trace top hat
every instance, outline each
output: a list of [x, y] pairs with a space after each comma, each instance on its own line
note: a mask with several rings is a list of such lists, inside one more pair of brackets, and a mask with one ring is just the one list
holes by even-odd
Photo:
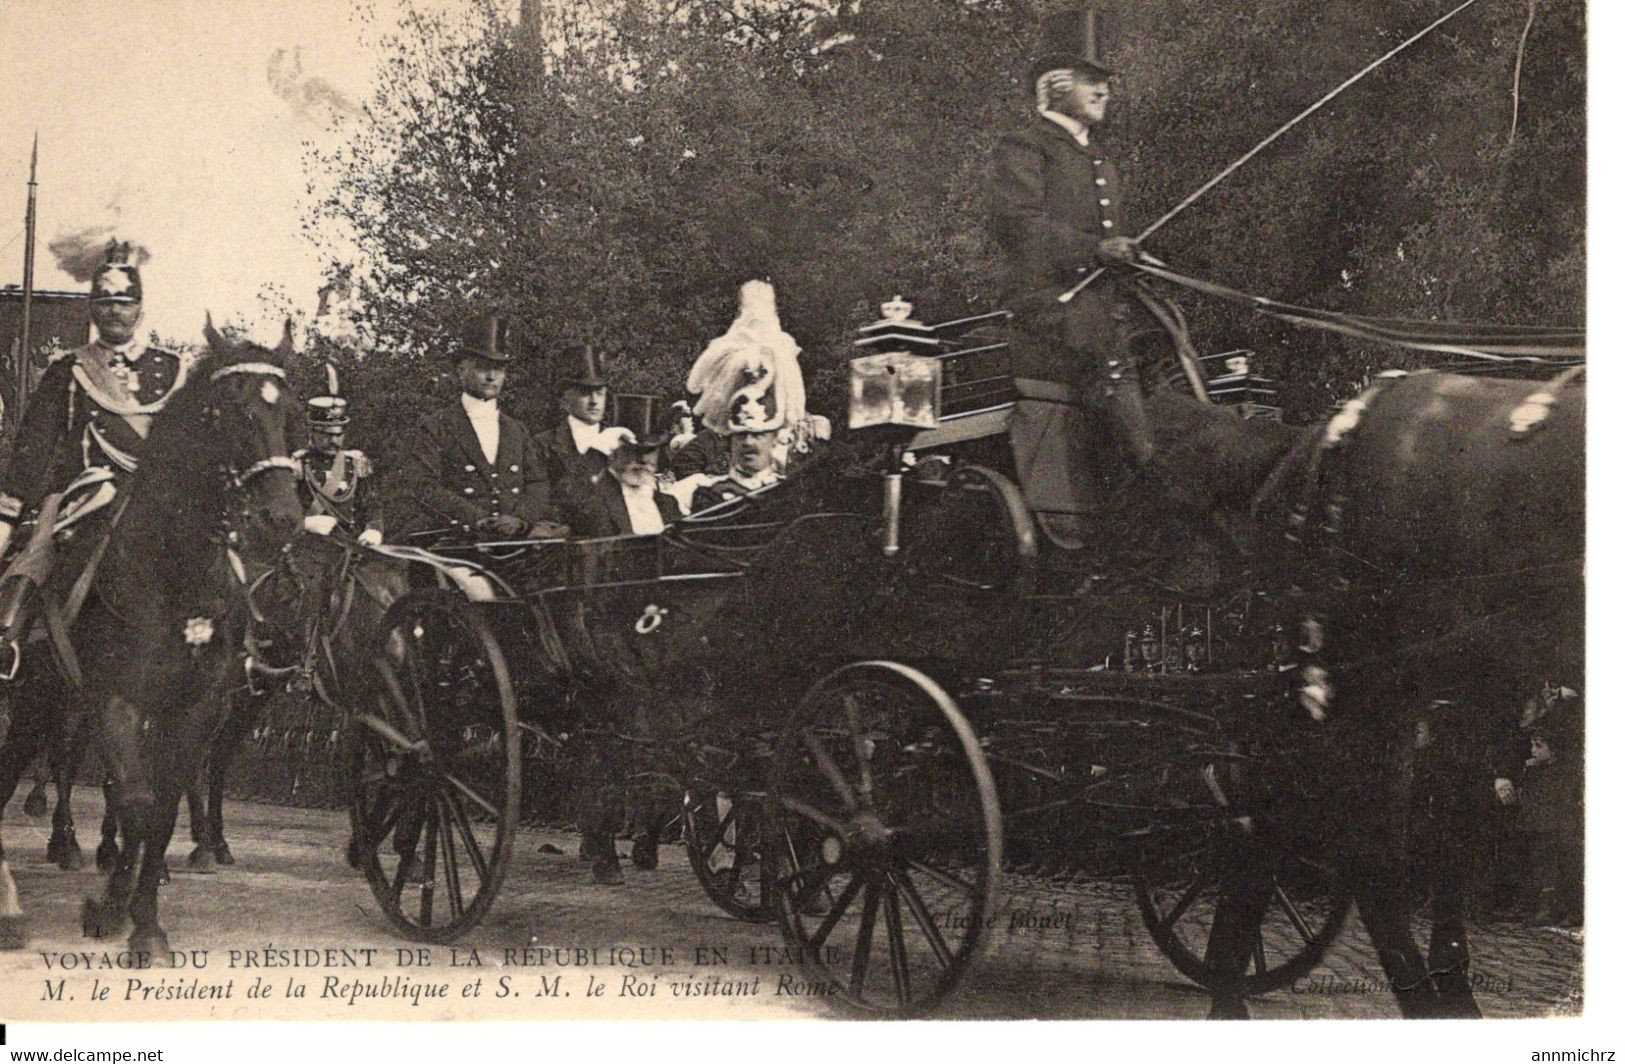
[[93, 275], [90, 297], [93, 302], [138, 303], [142, 301], [142, 285], [138, 268], [129, 262], [131, 251], [130, 245], [113, 240], [108, 245], [105, 262], [97, 267]]
[[341, 432], [350, 420], [347, 415], [347, 401], [338, 395], [317, 395], [309, 398], [306, 403], [306, 417], [308, 426], [313, 430], [336, 433]]
[[616, 394], [610, 421], [611, 427], [627, 429], [632, 435], [631, 445], [641, 450], [651, 450], [661, 447], [671, 439], [671, 432], [658, 423], [659, 397], [645, 394]]
[[456, 353], [458, 358], [475, 358], [490, 362], [505, 364], [512, 361], [516, 339], [513, 335], [512, 322], [495, 314], [485, 314], [468, 319], [464, 324]]
[[1041, 24], [1038, 53], [1028, 70], [1028, 82], [1035, 82], [1043, 74], [1051, 70], [1068, 69], [1095, 74], [1102, 78], [1111, 76], [1115, 72], [1100, 59], [1096, 15], [1093, 10], [1073, 8], [1054, 13], [1044, 18]]
[[607, 387], [609, 382], [603, 371], [602, 357], [590, 344], [580, 343], [567, 346], [560, 352], [559, 363], [562, 368], [559, 380], [562, 387], [594, 388]]

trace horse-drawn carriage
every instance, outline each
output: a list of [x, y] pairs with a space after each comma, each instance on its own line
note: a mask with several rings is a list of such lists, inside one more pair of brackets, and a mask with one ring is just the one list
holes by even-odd
[[[382, 694], [354, 711], [352, 824], [358, 860], [391, 923], [413, 939], [448, 942], [479, 922], [493, 903], [513, 854], [526, 764], [548, 759], [583, 777], [613, 773], [655, 800], [681, 801], [685, 846], [703, 888], [724, 910], [749, 921], [776, 920], [786, 941], [835, 999], [864, 1012], [918, 1015], [958, 986], [999, 914], [999, 881], [1007, 864], [1034, 864], [1119, 882], [1134, 892], [1154, 943], [1193, 981], [1245, 994], [1280, 987], [1309, 971], [1336, 936], [1351, 903], [1302, 837], [1272, 834], [1246, 804], [1267, 777], [1270, 808], [1282, 808], [1317, 740], [1291, 706], [1275, 655], [1280, 639], [1250, 587], [1202, 602], [1110, 582], [1045, 544], [1013, 478], [971, 458], [997, 455], [1010, 395], [993, 316], [925, 331], [938, 350], [924, 357], [891, 350], [882, 330], [854, 371], [851, 444], [821, 453], [781, 484], [718, 510], [693, 514], [658, 536], [387, 550], [410, 563], [416, 588], [388, 609], [376, 651]], [[1216, 904], [1241, 864], [1270, 878], [1269, 928], [1249, 932], [1244, 970], [1220, 972], [1206, 958]]]

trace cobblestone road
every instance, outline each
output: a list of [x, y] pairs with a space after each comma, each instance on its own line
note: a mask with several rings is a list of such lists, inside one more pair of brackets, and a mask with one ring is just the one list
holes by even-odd
[[[594, 886], [586, 866], [574, 860], [575, 836], [533, 829], [521, 833], [512, 870], [492, 914], [461, 946], [481, 950], [483, 969], [450, 970], [448, 950], [436, 948], [431, 968], [397, 969], [392, 952], [405, 943], [387, 926], [364, 882], [342, 863], [347, 824], [342, 814], [238, 802], [227, 805], [228, 826], [239, 863], [209, 876], [181, 872], [188, 844], [177, 841], [171, 853], [175, 881], [160, 896], [174, 950], [210, 950], [209, 978], [254, 974], [219, 970], [227, 949], [376, 947], [391, 959], [381, 974], [450, 978], [459, 985], [477, 976], [514, 975], [528, 995], [520, 1000], [496, 1000], [487, 984], [479, 1001], [422, 1007], [411, 1016], [469, 1015], [534, 1018], [544, 1007], [583, 1017], [690, 1016], [698, 1011], [728, 1017], [837, 1015], [827, 1002], [779, 991], [784, 978], [793, 990], [799, 969], [782, 963], [776, 927], [745, 925], [716, 910], [697, 886], [680, 846], [663, 846], [660, 869], [651, 872], [628, 871], [624, 887]], [[1011, 876], [993, 922], [990, 948], [944, 1015], [971, 1018], [1201, 1018], [1207, 1010], [1206, 997], [1180, 977], [1146, 935], [1128, 888], [1108, 883], [1061, 885], [1030, 877]], [[35, 935], [27, 950], [0, 956], [0, 1016], [67, 1019], [69, 1004], [50, 1001], [42, 989], [50, 976], [43, 953], [119, 950], [123, 942], [91, 943], [78, 935], [80, 899], [101, 887], [94, 872], [64, 873], [42, 863], [47, 825], [13, 813], [6, 826], [6, 844]], [[1477, 929], [1473, 942], [1481, 1005], [1490, 1016], [1546, 1015], [1579, 1011], [1582, 941], [1576, 932], [1494, 925]], [[1376, 990], [1381, 973], [1363, 931], [1353, 919], [1321, 968], [1305, 983], [1252, 1001], [1253, 1016], [1264, 1018], [1397, 1016], [1389, 995]], [[574, 981], [591, 974], [611, 987], [605, 999], [534, 1002], [527, 993], [538, 971], [499, 967], [503, 951], [530, 946], [588, 947], [615, 945], [669, 949], [669, 958], [639, 972], [604, 964], [568, 971]], [[671, 985], [712, 976], [759, 981], [759, 994], [685, 1001]], [[177, 1003], [155, 1007], [148, 1019], [261, 1015], [241, 998], [224, 1004]], [[291, 1005], [304, 1018], [357, 1017], [368, 1007], [320, 997]], [[656, 976], [660, 992], [644, 1000], [620, 996], [628, 974]], [[97, 800], [87, 796], [78, 822], [96, 824]], [[544, 841], [566, 854], [538, 853]], [[1011, 913], [1029, 926], [1010, 928]]]

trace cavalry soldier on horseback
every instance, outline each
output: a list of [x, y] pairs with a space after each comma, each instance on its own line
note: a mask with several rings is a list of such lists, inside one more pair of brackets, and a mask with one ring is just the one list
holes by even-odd
[[462, 393], [456, 403], [424, 419], [416, 428], [406, 450], [406, 502], [413, 511], [412, 522], [418, 529], [447, 528], [466, 537], [506, 538], [559, 536], [565, 531], [556, 521], [542, 454], [522, 423], [497, 409], [512, 358], [510, 323], [490, 315], [471, 319], [465, 326], [456, 354]]
[[[0, 555], [10, 546], [17, 525], [26, 515], [41, 519], [42, 533], [7, 571], [0, 593], [0, 617], [8, 647], [16, 647], [33, 621], [29, 603], [54, 568], [55, 550], [47, 524], [60, 529], [106, 506], [118, 485], [134, 470], [153, 419], [185, 382], [195, 360], [192, 355], [149, 346], [136, 335], [142, 316], [143, 283], [137, 266], [131, 263], [129, 244], [110, 242], [106, 260], [94, 273], [90, 297], [96, 341], [53, 360], [42, 376], [19, 431], [11, 463], [0, 483]], [[74, 536], [70, 568], [84, 568], [97, 556], [101, 536]], [[0, 662], [0, 672], [15, 672], [18, 661]]]
[[[1126, 234], [1120, 179], [1102, 135], [1112, 72], [1096, 55], [1093, 12], [1068, 11], [1044, 20], [1041, 55], [1030, 65], [1027, 81], [1035, 94], [1036, 114], [1026, 126], [1005, 136], [996, 148], [990, 182], [992, 233], [1006, 261], [1005, 297], [1017, 331], [1012, 347], [1012, 371], [1018, 396], [1009, 429], [1026, 500], [1058, 546], [1081, 547], [1089, 530], [1084, 521], [1099, 509], [1109, 472], [1127, 465], [1143, 466], [1153, 458], [1153, 443], [1124, 329], [1130, 313], [1109, 274], [1062, 302], [1063, 294], [1080, 280], [1080, 270], [1129, 262], [1137, 255], [1137, 242]], [[1108, 459], [1113, 452], [1126, 452], [1126, 463]]]

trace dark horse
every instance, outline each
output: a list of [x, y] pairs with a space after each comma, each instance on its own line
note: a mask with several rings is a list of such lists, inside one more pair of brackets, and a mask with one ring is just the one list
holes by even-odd
[[[113, 528], [87, 604], [72, 631], [72, 641], [85, 668], [84, 687], [76, 695], [91, 722], [112, 782], [112, 798], [125, 843], [102, 898], [85, 901], [83, 931], [98, 938], [114, 933], [132, 918], [131, 948], [163, 961], [168, 941], [158, 922], [156, 892], [182, 792], [194, 778], [206, 747], [222, 723], [228, 690], [239, 683], [248, 612], [243, 562], [265, 564], [294, 535], [301, 513], [293, 481], [298, 464], [288, 455], [288, 425], [295, 409], [283, 366], [292, 346], [289, 332], [275, 351], [251, 343], [230, 344], [208, 325], [209, 355], [194, 367], [187, 383], [154, 421], [139, 469], [129, 481], [127, 502]], [[14, 926], [21, 920], [9, 871], [0, 860], [0, 897]]]
[[[1450, 719], [1434, 733], [1453, 746], [1446, 759], [1464, 767], [1491, 741], [1496, 712], [1553, 678], [1579, 683], [1583, 668], [1584, 390], [1573, 371], [1545, 384], [1428, 372], [1382, 382], [1285, 452], [1254, 497], [1261, 576], [1285, 590], [1302, 646], [1298, 709], [1327, 732], [1310, 816], [1280, 827], [1286, 841], [1310, 836], [1330, 844], [1330, 853], [1353, 894], [1403, 1016], [1476, 1016], [1458, 888], [1461, 869], [1427, 868], [1434, 895], [1432, 943], [1425, 959], [1412, 936], [1415, 891], [1406, 866], [1408, 778], [1419, 712]], [[1270, 887], [1264, 861], [1228, 882], [1208, 943], [1208, 963], [1238, 979], [1245, 972]], [[1240, 993], [1218, 993], [1214, 1015], [1245, 1015]], [[1490, 779], [1461, 774], [1455, 786], [1488, 788]], [[1213, 431], [1224, 415], [1192, 416]], [[1267, 795], [1258, 819], [1269, 823]]]

